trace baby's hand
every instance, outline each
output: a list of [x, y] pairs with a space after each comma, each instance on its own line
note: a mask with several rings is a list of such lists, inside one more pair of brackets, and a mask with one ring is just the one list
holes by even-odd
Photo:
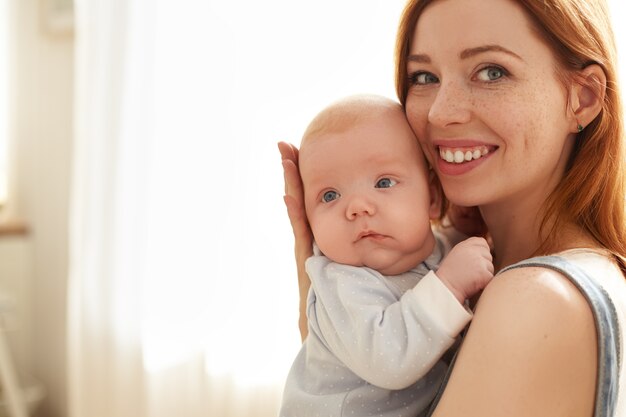
[[444, 259], [436, 273], [439, 278], [457, 298], [462, 303], [484, 288], [490, 281], [493, 277], [494, 271], [490, 249], [488, 243], [484, 238], [476, 237], [472, 237], [457, 244]]

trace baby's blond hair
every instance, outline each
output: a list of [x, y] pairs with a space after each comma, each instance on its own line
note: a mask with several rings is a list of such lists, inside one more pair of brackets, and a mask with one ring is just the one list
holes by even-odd
[[404, 112], [402, 106], [397, 102], [383, 96], [368, 94], [361, 94], [347, 97], [334, 102], [329, 105], [316, 115], [306, 128], [301, 141], [301, 147], [307, 141], [314, 137], [330, 133], [340, 133], [356, 125], [364, 120], [390, 113], [395, 112], [401, 113], [404, 118]]

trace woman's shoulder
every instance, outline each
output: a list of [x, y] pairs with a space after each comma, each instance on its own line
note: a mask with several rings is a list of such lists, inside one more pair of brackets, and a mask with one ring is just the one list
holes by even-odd
[[485, 289], [481, 296], [477, 311], [478, 313], [479, 308], [493, 310], [491, 309], [510, 311], [515, 308], [524, 308], [525, 312], [523, 316], [531, 320], [535, 317], [534, 312], [546, 319], [548, 315], [556, 317], [564, 315], [571, 317], [571, 313], [592, 314], [591, 310], [584, 296], [573, 282], [557, 270], [541, 265], [530, 265], [522, 268], [513, 268], [500, 273], [495, 278]]
[[524, 302], [537, 304], [533, 307], [552, 317], [571, 316], [573, 320], [581, 317], [581, 314], [598, 314], [592, 311], [591, 304], [595, 304], [596, 308], [604, 308], [614, 314], [622, 326], [626, 325], [626, 279], [614, 257], [607, 250], [585, 248], [565, 250], [550, 257], [532, 258], [517, 265], [525, 266], [520, 268], [514, 266], [510, 269], [506, 269], [495, 278], [486, 294], [495, 293], [494, 298], [501, 298], [497, 293], [518, 292], [523, 290], [533, 292], [532, 297]]
[[558, 272], [544, 267], [526, 267], [506, 271], [497, 276], [485, 289], [476, 307], [475, 313], [448, 384], [435, 415], [440, 416], [466, 415], [551, 416], [556, 415], [591, 416], [594, 402], [597, 351], [594, 320], [591, 309], [585, 298], [570, 280]]
[[[571, 320], [591, 317], [593, 313], [588, 299], [595, 295], [588, 292], [591, 287], [605, 292], [609, 298], [623, 299], [626, 294], [626, 280], [611, 255], [605, 251], [590, 249], [574, 249], [558, 253], [554, 256], [529, 259], [519, 264], [525, 266], [509, 268], [498, 274], [485, 290], [481, 299], [485, 308], [510, 308], [510, 303], [527, 305], [547, 318], [571, 317]], [[530, 320], [534, 319], [532, 315], [525, 315]], [[563, 269], [568, 273], [562, 273]], [[506, 304], [501, 302], [507, 300]]]
[[473, 322], [484, 326], [485, 331], [492, 333], [488, 338], [496, 338], [507, 334], [514, 338], [520, 349], [526, 347], [534, 349], [542, 345], [548, 355], [551, 352], [557, 353], [561, 350], [572, 350], [571, 342], [582, 343], [590, 348], [595, 346], [595, 326], [593, 312], [586, 298], [572, 281], [556, 270], [538, 266], [531, 266], [522, 268], [510, 269], [498, 275], [485, 289], [476, 308]]

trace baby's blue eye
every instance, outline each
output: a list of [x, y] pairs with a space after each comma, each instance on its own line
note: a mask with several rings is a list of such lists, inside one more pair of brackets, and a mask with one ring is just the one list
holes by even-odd
[[398, 183], [394, 180], [389, 178], [383, 178], [379, 180], [378, 180], [375, 186], [375, 188], [388, 188], [392, 187]]
[[335, 200], [340, 197], [340, 194], [338, 192], [331, 190], [332, 191], [327, 191], [323, 194], [322, 198], [322, 202], [327, 203], [331, 202], [331, 201]]

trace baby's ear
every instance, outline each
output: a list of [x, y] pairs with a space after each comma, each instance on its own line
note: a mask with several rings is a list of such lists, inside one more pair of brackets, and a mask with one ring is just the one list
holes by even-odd
[[442, 213], [443, 203], [444, 196], [442, 187], [440, 182], [434, 171], [430, 168], [428, 172], [429, 178], [430, 204], [429, 211], [429, 215], [431, 220], [440, 220], [445, 213]]

